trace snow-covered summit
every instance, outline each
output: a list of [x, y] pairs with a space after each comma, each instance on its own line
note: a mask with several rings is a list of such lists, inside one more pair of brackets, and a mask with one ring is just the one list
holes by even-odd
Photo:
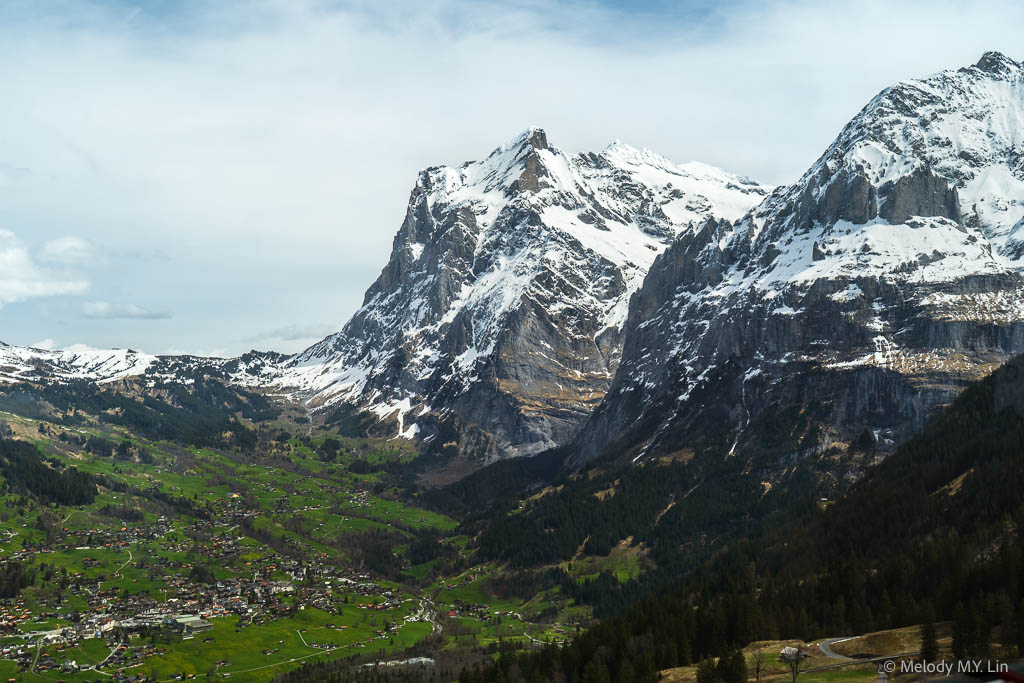
[[1022, 68], [1022, 64], [997, 51], [989, 51], [985, 52], [973, 68], [993, 74], [1004, 76], [1011, 78], [1018, 74]]
[[[899, 83], [882, 91], [845, 127], [835, 141], [798, 182], [773, 194], [750, 218], [751, 238], [763, 244], [785, 238], [791, 232], [821, 231], [818, 247], [827, 258], [834, 243], [831, 227], [842, 220], [857, 225], [880, 224], [903, 225], [913, 216], [939, 231], [946, 229], [942, 218], [960, 225], [959, 235], [950, 235], [945, 252], [973, 256], [981, 272], [991, 272], [995, 261], [1017, 268], [1024, 267], [1024, 88], [1024, 66], [1000, 53], [988, 52], [976, 65]], [[889, 264], [897, 270], [907, 265], [907, 261], [894, 261]]]

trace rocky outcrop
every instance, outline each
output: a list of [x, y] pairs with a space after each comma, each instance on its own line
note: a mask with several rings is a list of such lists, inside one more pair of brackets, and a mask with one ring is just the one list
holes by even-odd
[[809, 184], [792, 210], [795, 215], [795, 224], [808, 227], [818, 223], [834, 223], [839, 220], [845, 220], [856, 223], [864, 223], [876, 217], [878, 213], [878, 206], [875, 189], [863, 174], [842, 169], [833, 176], [820, 178], [821, 187]]
[[[946, 217], [958, 223], [963, 222], [957, 190], [944, 179], [923, 167], [918, 167], [911, 173], [890, 181], [879, 188], [878, 193], [882, 199], [878, 215], [892, 223], [903, 224], [913, 216], [930, 217]], [[864, 223], [875, 216], [871, 216], [862, 220], [850, 220], [855, 223]]]

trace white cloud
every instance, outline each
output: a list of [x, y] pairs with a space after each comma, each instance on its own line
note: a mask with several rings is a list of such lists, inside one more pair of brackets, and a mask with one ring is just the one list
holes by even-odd
[[86, 302], [81, 309], [86, 318], [105, 319], [134, 319], [145, 320], [168, 319], [172, 316], [169, 311], [161, 310], [149, 310], [132, 303], [111, 303], [103, 301]]
[[104, 351], [107, 349], [101, 349], [82, 343], [75, 343], [77, 344], [72, 344], [64, 348], [63, 350], [71, 353], [83, 354], [100, 351]]
[[324, 324], [306, 325], [294, 324], [267, 330], [261, 333], [245, 339], [247, 342], [268, 341], [276, 340], [281, 341], [293, 341], [314, 339], [318, 340], [340, 330], [341, 324]]
[[29, 345], [33, 348], [45, 350], [54, 350], [59, 347], [57, 347], [57, 343], [52, 338], [49, 338], [34, 342]]
[[12, 184], [23, 176], [28, 173], [28, 169], [15, 167], [0, 163], [0, 187]]
[[39, 258], [46, 261], [69, 264], [78, 264], [87, 263], [94, 259], [94, 253], [91, 245], [85, 240], [79, 237], [71, 236], [66, 236], [47, 242], [43, 247]]
[[13, 303], [35, 298], [69, 294], [81, 294], [89, 287], [86, 280], [66, 278], [41, 268], [33, 260], [26, 246], [10, 231], [0, 229], [0, 307]]

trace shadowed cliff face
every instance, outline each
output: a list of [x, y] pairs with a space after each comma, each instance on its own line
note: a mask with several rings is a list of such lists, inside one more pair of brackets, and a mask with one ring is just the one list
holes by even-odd
[[901, 84], [882, 92], [847, 127], [797, 184], [779, 189], [735, 225], [715, 219], [680, 237], [658, 259], [631, 303], [621, 364], [607, 395], [574, 442], [576, 463], [608, 451], [640, 460], [703, 444], [722, 443], [728, 451], [761, 454], [766, 477], [780, 476], [798, 459], [841, 448], [863, 436], [882, 453], [920, 428], [927, 417], [965, 386], [1024, 349], [1024, 264], [1017, 261], [1024, 202], [1024, 170], [1019, 159], [1024, 132], [1024, 75], [1019, 64], [1001, 55], [988, 54], [976, 66]]

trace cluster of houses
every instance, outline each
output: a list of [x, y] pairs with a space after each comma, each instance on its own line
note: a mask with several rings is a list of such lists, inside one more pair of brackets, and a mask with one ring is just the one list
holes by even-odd
[[469, 603], [460, 599], [453, 600], [452, 608], [446, 613], [450, 617], [468, 617], [483, 620], [489, 619], [493, 616], [508, 617], [519, 619], [519, 615], [510, 611], [498, 611], [492, 612], [488, 605]]
[[[0, 657], [17, 662], [21, 667], [41, 673], [56, 671], [71, 672], [96, 669], [122, 669], [139, 664], [147, 657], [163, 654], [166, 650], [151, 644], [142, 644], [131, 646], [121, 640], [121, 636], [136, 635], [145, 629], [170, 625], [172, 620], [154, 615], [148, 615], [130, 619], [119, 619], [107, 614], [91, 616], [75, 624], [46, 631], [23, 634], [24, 641], [19, 643], [8, 643], [0, 648]], [[91, 638], [105, 639], [110, 649], [109, 655], [99, 664], [82, 666], [74, 659], [60, 660], [60, 653], [79, 646], [82, 641]], [[41, 649], [55, 651], [57, 657]]]
[[26, 606], [23, 600], [18, 599], [3, 601], [0, 605], [0, 635], [6, 635], [18, 633], [20, 632], [19, 624], [35, 621], [37, 619]]
[[[145, 657], [164, 652], [155, 646], [132, 641], [149, 632], [174, 633], [184, 639], [199, 637], [213, 628], [216, 617], [235, 616], [237, 628], [263, 624], [306, 608], [316, 608], [335, 615], [347, 608], [381, 611], [401, 608], [403, 599], [399, 591], [378, 584], [366, 573], [343, 569], [331, 562], [326, 553], [301, 553], [302, 560], [284, 556], [263, 545], [255, 553], [252, 542], [231, 528], [261, 513], [247, 505], [241, 494], [230, 495], [206, 505], [209, 516], [183, 526], [165, 518], [133, 524], [117, 523], [108, 528], [63, 528], [55, 539], [25, 546], [0, 561], [19, 559], [29, 565], [56, 551], [83, 553], [61, 579], [68, 592], [82, 599], [66, 604], [66, 592], [45, 615], [39, 609], [45, 598], [31, 609], [21, 598], [0, 600], [0, 635], [20, 637], [21, 642], [10, 641], [0, 648], [0, 658], [13, 660], [39, 671], [75, 671], [93, 668], [70, 659], [59, 661], [59, 653], [92, 638], [106, 641], [111, 653], [98, 667], [117, 680], [131, 680], [124, 671], [142, 663]], [[201, 581], [186, 557], [197, 554], [214, 567], [232, 567], [241, 574], [209, 583]], [[324, 486], [344, 495], [349, 508], [366, 508], [374, 503], [367, 490], [346, 491], [329, 483]], [[324, 509], [300, 503], [287, 494], [276, 501], [289, 513]], [[26, 633], [26, 625], [48, 619], [65, 625], [46, 631]], [[148, 572], [149, 582], [134, 592], [130, 587], [139, 571]], [[119, 551], [116, 563], [107, 554], [88, 551]], [[130, 581], [120, 580], [127, 567], [134, 571]], [[332, 645], [309, 642], [309, 646], [330, 649]], [[140, 553], [140, 546], [157, 551]], [[390, 624], [389, 631], [396, 631], [400, 624]]]
[[[373, 598], [351, 605], [374, 610], [396, 609], [402, 605], [402, 599], [398, 591], [377, 585], [366, 573], [345, 572], [319, 562], [301, 563], [293, 559], [271, 556], [251, 564], [259, 564], [251, 577], [237, 577], [220, 580], [211, 585], [198, 584], [183, 573], [163, 575], [161, 582], [167, 592], [161, 601], [144, 591], [134, 594], [127, 593], [110, 584], [104, 589], [98, 579], [76, 578], [79, 593], [88, 603], [88, 611], [33, 614], [21, 599], [0, 601], [0, 632], [24, 637], [25, 643], [0, 647], [0, 657], [30, 665], [38, 647], [73, 647], [86, 638], [108, 639], [114, 649], [104, 667], [113, 670], [130, 666], [150, 654], [144, 647], [118, 649], [120, 640], [155, 629], [169, 629], [185, 640], [213, 629], [212, 618], [237, 615], [239, 627], [263, 624], [303, 608], [315, 607], [330, 613], [339, 613], [338, 595], [342, 593]], [[72, 624], [45, 632], [25, 633], [20, 628], [24, 623], [43, 618], [58, 619]], [[152, 572], [168, 561], [154, 557], [145, 559]], [[235, 541], [222, 540], [209, 545], [210, 549], [230, 547]], [[64, 662], [62, 666], [77, 667], [77, 663]]]

